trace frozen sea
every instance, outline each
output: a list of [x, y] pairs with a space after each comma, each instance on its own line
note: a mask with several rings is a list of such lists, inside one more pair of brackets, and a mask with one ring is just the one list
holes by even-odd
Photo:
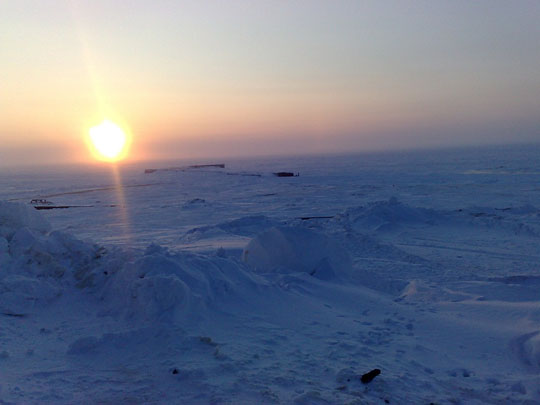
[[[319, 404], [540, 403], [540, 147], [536, 145], [508, 146], [316, 156], [157, 162], [115, 166], [107, 165], [4, 169], [0, 172], [0, 403], [124, 403], [249, 404], [272, 403]], [[65, 209], [34, 210], [31, 199], [45, 199]], [[382, 371], [371, 383], [361, 383], [360, 376], [374, 368]], [[223, 163], [225, 167], [194, 168], [189, 165]], [[300, 175], [279, 178], [272, 173], [286, 171]]]

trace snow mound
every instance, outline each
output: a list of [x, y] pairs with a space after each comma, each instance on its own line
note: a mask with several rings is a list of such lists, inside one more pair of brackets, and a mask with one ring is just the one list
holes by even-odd
[[455, 291], [436, 284], [430, 284], [420, 280], [412, 280], [404, 289], [399, 297], [394, 300], [397, 302], [402, 302], [414, 304], [426, 304], [438, 302], [458, 302], [478, 298], [478, 296], [459, 291]]
[[274, 272], [283, 273], [304, 272], [321, 279], [331, 279], [337, 276], [345, 276], [351, 273], [351, 260], [347, 252], [335, 241], [323, 234], [301, 227], [273, 227], [268, 230], [256, 236], [245, 248], [242, 255], [243, 261], [259, 272], [264, 273]]
[[3, 278], [0, 282], [0, 313], [15, 316], [22, 316], [32, 312], [35, 308], [50, 302], [61, 294], [61, 289], [48, 281], [16, 275], [10, 275]]
[[9, 241], [17, 229], [26, 228], [39, 233], [45, 233], [51, 231], [51, 226], [47, 220], [41, 216], [39, 212], [32, 207], [24, 204], [5, 201], [0, 201], [0, 235]]
[[6, 202], [0, 202], [0, 226], [2, 234], [0, 238], [0, 312], [6, 314], [24, 316], [61, 295], [64, 287], [77, 282], [77, 279], [99, 265], [100, 250], [97, 246], [83, 242], [68, 234], [60, 232], [50, 232], [50, 224], [33, 208], [22, 204]]
[[215, 256], [207, 256], [188, 253], [172, 253], [165, 249], [152, 244], [141, 257], [123, 265], [119, 271], [111, 276], [104, 288], [103, 295], [108, 304], [108, 315], [122, 315], [129, 319], [152, 320], [173, 322], [200, 314], [202, 310], [216, 300], [243, 290], [250, 291], [256, 284], [254, 276], [249, 274], [242, 264], [234, 260]]
[[405, 225], [409, 226], [416, 225], [432, 225], [442, 218], [443, 214], [431, 209], [412, 207], [406, 204], [401, 203], [394, 196], [387, 201], [380, 201], [372, 203], [365, 207], [354, 208], [346, 211], [345, 215], [348, 217], [354, 228], [358, 230], [380, 231], [385, 230], [392, 230], [397, 228], [401, 225]]
[[262, 231], [275, 226], [279, 226], [280, 222], [263, 215], [257, 215], [253, 216], [249, 216], [240, 218], [217, 225], [222, 229], [230, 233], [243, 236], [253, 236]]
[[27, 276], [60, 278], [65, 274], [67, 269], [75, 269], [91, 266], [93, 261], [99, 257], [99, 247], [79, 240], [69, 234], [57, 231], [51, 232], [51, 225], [43, 218], [39, 212], [24, 204], [5, 202], [0, 201], [0, 228], [2, 232], [0, 239], [0, 261], [3, 270], [0, 274], [0, 279], [7, 274], [23, 274]]
[[40, 234], [25, 227], [17, 230], [9, 242], [8, 248], [9, 256], [5, 267], [7, 271], [37, 277], [51, 277], [61, 279], [66, 273], [72, 273], [76, 279], [81, 273], [98, 264], [97, 260], [100, 256], [100, 248], [96, 245], [83, 242], [68, 234], [57, 231], [46, 234]]
[[406, 252], [392, 244], [380, 240], [372, 235], [361, 233], [351, 229], [347, 220], [343, 221], [341, 217], [340, 220], [342, 226], [332, 231], [332, 237], [340, 241], [346, 249], [350, 252], [353, 257], [364, 258], [378, 258], [386, 260], [392, 260], [417, 264], [422, 264], [427, 262], [427, 260], [417, 255]]
[[529, 363], [536, 367], [540, 367], [540, 333], [536, 333], [525, 341], [523, 346], [524, 352]]
[[468, 220], [468, 224], [476, 226], [480, 225], [489, 229], [501, 230], [516, 235], [525, 235], [533, 237], [540, 237], [540, 230], [534, 221], [530, 221], [531, 217], [538, 216], [537, 209], [529, 205], [513, 208], [507, 208], [499, 209], [490, 207], [474, 206], [458, 211]]
[[50, 228], [39, 212], [34, 213], [23, 204], [2, 204], [2, 224], [6, 237], [0, 236], [0, 312], [9, 315], [24, 316], [53, 300], [67, 290], [83, 289], [105, 300], [105, 308], [101, 314], [123, 315], [129, 318], [148, 320], [165, 320], [172, 321], [190, 316], [198, 316], [203, 308], [220, 298], [240, 290], [251, 291], [260, 282], [240, 261], [223, 257], [198, 255], [187, 253], [173, 253], [158, 245], [150, 245], [143, 254], [115, 248], [110, 251], [102, 247], [78, 240], [72, 235], [58, 231], [48, 232]]
[[182, 209], [193, 209], [197, 208], [206, 207], [210, 205], [206, 200], [199, 198], [195, 198], [186, 202], [182, 205]]
[[540, 368], [540, 331], [534, 331], [536, 332], [529, 333], [519, 336], [513, 340], [510, 344], [510, 346], [521, 361], [525, 364], [533, 367], [537, 369]]
[[272, 227], [281, 225], [280, 222], [262, 215], [257, 215], [255, 216], [251, 216], [243, 217], [230, 221], [223, 222], [216, 225], [206, 226], [194, 228], [190, 230], [183, 236], [182, 240], [186, 242], [190, 242], [222, 235], [234, 235], [252, 237], [265, 230]]

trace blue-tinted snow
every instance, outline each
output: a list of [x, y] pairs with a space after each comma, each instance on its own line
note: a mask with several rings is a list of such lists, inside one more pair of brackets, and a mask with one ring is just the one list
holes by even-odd
[[[111, 167], [16, 169], [0, 173], [0, 284], [0, 401], [11, 403], [314, 403], [534, 403], [540, 401], [540, 309], [538, 244], [540, 236], [540, 148], [516, 146], [454, 150], [224, 161], [227, 167], [144, 173], [144, 169], [219, 162], [160, 162], [118, 168], [116, 175]], [[36, 197], [75, 208], [37, 211], [28, 203]], [[359, 376], [376, 367], [383, 371], [372, 383], [363, 386]], [[300, 172], [300, 177], [278, 178], [271, 174], [280, 171]]]

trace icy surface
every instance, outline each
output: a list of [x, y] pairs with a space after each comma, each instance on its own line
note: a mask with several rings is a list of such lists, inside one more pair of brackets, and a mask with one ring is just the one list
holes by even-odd
[[[504, 148], [230, 161], [224, 169], [214, 168], [144, 173], [144, 167], [44, 169], [0, 173], [0, 399], [0, 403], [140, 403], [239, 404], [286, 403], [297, 404], [540, 403], [540, 209], [540, 163], [538, 147]], [[41, 197], [72, 208], [37, 211], [28, 202]], [[361, 375], [377, 368], [382, 372], [368, 384], [361, 383]], [[278, 171], [300, 172], [300, 177], [280, 178], [271, 175]], [[212, 162], [163, 162], [161, 168]]]

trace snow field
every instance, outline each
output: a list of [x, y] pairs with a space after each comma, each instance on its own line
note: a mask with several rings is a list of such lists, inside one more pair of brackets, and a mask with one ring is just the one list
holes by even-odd
[[[77, 203], [101, 200], [93, 208], [42, 213], [22, 203], [0, 202], [0, 403], [295, 403], [299, 404], [540, 403], [540, 280], [538, 247], [540, 212], [529, 199], [485, 179], [447, 185], [442, 174], [427, 185], [424, 175], [409, 180], [406, 176], [360, 185], [336, 169], [325, 184], [314, 178], [281, 179], [225, 175], [221, 173], [161, 173], [155, 186], [124, 188], [127, 213], [116, 205], [114, 188], [67, 195]], [[371, 382], [363, 385], [359, 376], [377, 367], [383, 372]], [[509, 187], [534, 191], [528, 178], [509, 182]], [[121, 222], [122, 214], [131, 221], [127, 226]], [[469, 193], [474, 186], [486, 193]]]

